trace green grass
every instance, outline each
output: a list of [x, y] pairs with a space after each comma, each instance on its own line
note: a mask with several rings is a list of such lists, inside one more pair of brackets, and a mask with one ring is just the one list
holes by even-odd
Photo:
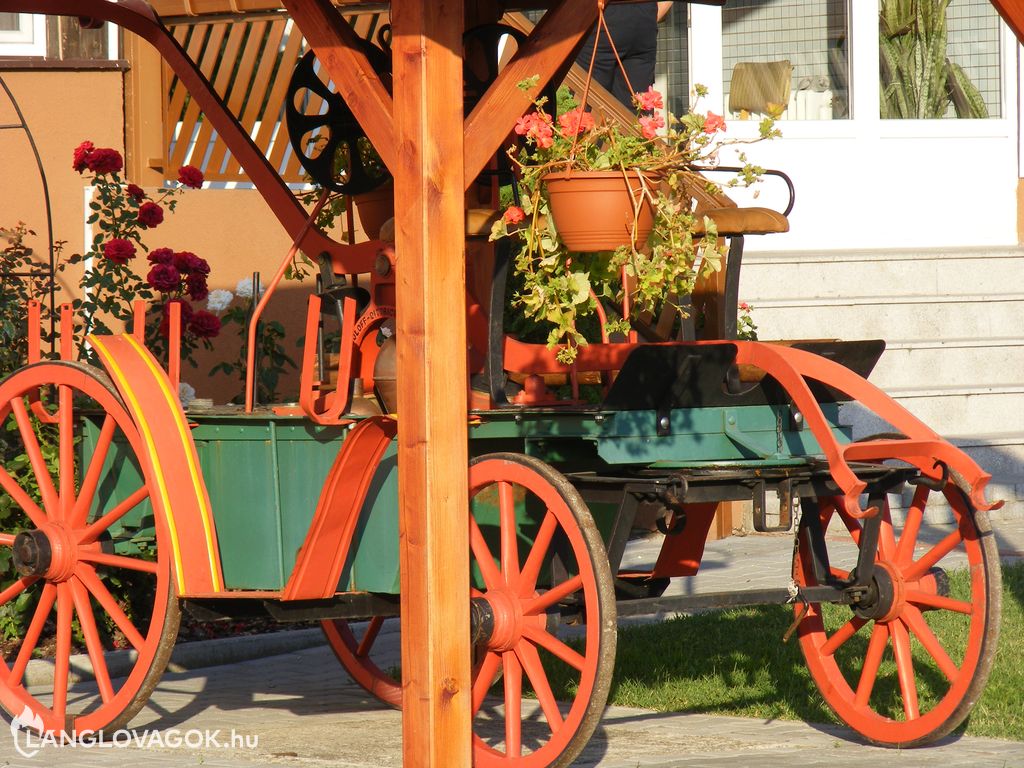
[[[619, 631], [618, 652], [610, 703], [669, 712], [713, 713], [767, 719], [793, 719], [814, 722], [838, 722], [816, 689], [795, 638], [786, 644], [781, 640], [793, 617], [792, 609], [775, 606], [682, 617], [657, 624], [623, 627]], [[966, 734], [1024, 741], [1024, 665], [1020, 661], [1024, 652], [1024, 565], [1004, 567], [1002, 624], [997, 658], [986, 691], [966, 723]], [[928, 622], [954, 660], [959, 659], [963, 642], [963, 623], [943, 612], [928, 612]], [[848, 664], [857, 671], [867, 643], [864, 631], [848, 644]], [[929, 687], [939, 679], [918, 670], [922, 710], [929, 708]], [[966, 587], [966, 572], [950, 574], [954, 596]], [[833, 608], [833, 622], [844, 621], [850, 615], [847, 609]], [[900, 698], [892, 680], [888, 698], [898, 709]], [[882, 687], [891, 656], [882, 666], [878, 685]], [[924, 656], [924, 649], [915, 644], [914, 655]]]

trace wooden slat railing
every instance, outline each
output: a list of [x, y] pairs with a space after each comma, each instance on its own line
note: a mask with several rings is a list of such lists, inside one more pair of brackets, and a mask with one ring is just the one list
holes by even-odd
[[[307, 49], [306, 43], [286, 15], [274, 14], [230, 20], [184, 20], [170, 27], [174, 37], [186, 50], [244, 128], [286, 182], [297, 183], [304, 181], [303, 171], [290, 145], [284, 122], [284, 104], [291, 71]], [[214, 182], [247, 182], [246, 175], [166, 64], [163, 77], [165, 98], [164, 140], [167, 157], [165, 172], [170, 178], [181, 165], [190, 164], [202, 169], [206, 180]], [[359, 35], [371, 39], [387, 19], [384, 13], [363, 13], [347, 18]], [[308, 107], [314, 113], [321, 105], [313, 103]]]

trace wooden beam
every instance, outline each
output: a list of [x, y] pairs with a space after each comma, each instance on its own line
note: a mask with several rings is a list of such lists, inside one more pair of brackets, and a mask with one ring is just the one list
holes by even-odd
[[[558, 0], [544, 16], [465, 121], [465, 174], [464, 185], [467, 190], [505, 140], [513, 123], [522, 115], [577, 47], [597, 19], [597, 6], [594, 0]], [[518, 83], [535, 76], [540, 76], [535, 85], [525, 90], [519, 88]]]
[[393, 100], [360, 47], [362, 41], [330, 0], [283, 0], [283, 3], [332, 79], [334, 87], [344, 100], [385, 164], [394, 174], [396, 153], [393, 123]]
[[401, 148], [395, 172], [396, 217], [397, 303], [398, 412], [403, 704], [403, 766], [437, 768], [469, 768], [471, 761], [471, 682], [470, 678], [467, 399], [468, 380], [465, 317], [465, 235], [464, 231], [462, 54], [463, 0], [393, 0], [392, 9], [396, 141]]
[[992, 0], [992, 3], [1004, 20], [1015, 34], [1019, 42], [1024, 43], [1024, 4], [1019, 0]]

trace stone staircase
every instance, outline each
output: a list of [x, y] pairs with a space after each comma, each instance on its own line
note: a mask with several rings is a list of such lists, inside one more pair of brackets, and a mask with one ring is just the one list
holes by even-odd
[[[760, 338], [883, 338], [888, 346], [870, 379], [931, 427], [965, 450], [994, 477], [989, 497], [1007, 500], [995, 517], [1024, 517], [1024, 248], [803, 252], [757, 252], [753, 237], [744, 259], [739, 297], [752, 304]], [[844, 415], [858, 437], [888, 430], [888, 426], [852, 407]]]

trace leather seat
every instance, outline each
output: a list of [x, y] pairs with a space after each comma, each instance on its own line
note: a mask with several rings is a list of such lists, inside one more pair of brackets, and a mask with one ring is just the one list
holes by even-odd
[[[783, 233], [789, 230], [788, 219], [782, 214], [772, 209], [760, 207], [725, 207], [705, 210], [704, 214], [715, 222], [719, 236], [728, 237], [755, 234]], [[697, 216], [694, 234], [701, 237], [704, 233], [703, 217]]]

